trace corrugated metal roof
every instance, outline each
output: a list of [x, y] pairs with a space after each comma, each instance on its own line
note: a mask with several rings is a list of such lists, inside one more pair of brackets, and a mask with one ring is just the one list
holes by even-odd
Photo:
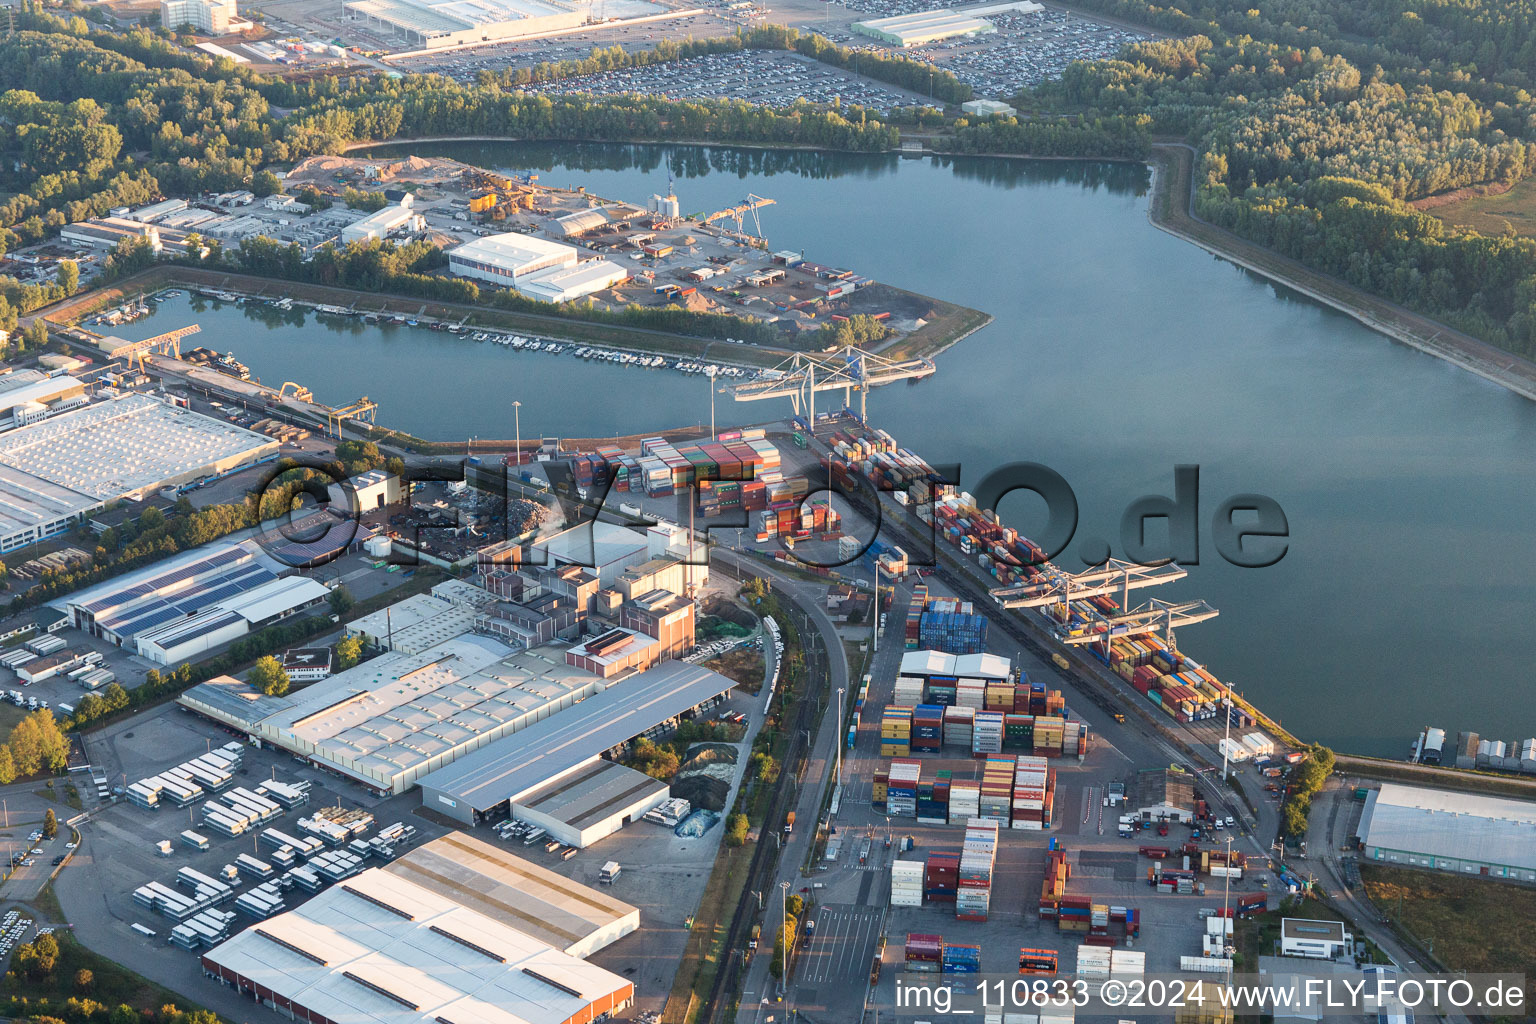
[[520, 795], [562, 775], [603, 752], [733, 687], [733, 681], [706, 668], [681, 662], [670, 662], [611, 685], [574, 707], [532, 725], [511, 736], [489, 744], [422, 778], [423, 789], [484, 809]]
[[1380, 790], [1370, 793], [1361, 826], [1365, 846], [1536, 871], [1536, 802], [1383, 783]]
[[430, 1024], [434, 1020], [460, 1024], [552, 1024], [586, 1013], [593, 1002], [615, 995], [622, 1001], [632, 993], [632, 983], [595, 965], [584, 963], [462, 900], [452, 898], [376, 867], [318, 894], [298, 908], [254, 925], [205, 954], [214, 963], [338, 1024]]

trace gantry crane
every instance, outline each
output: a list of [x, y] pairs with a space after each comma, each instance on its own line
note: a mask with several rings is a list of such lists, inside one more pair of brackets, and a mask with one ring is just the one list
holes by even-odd
[[327, 431], [340, 440], [342, 424], [348, 420], [360, 420], [371, 425], [375, 422], [375, 415], [378, 405], [365, 396], [346, 407], [327, 409]]
[[707, 225], [719, 220], [728, 218], [733, 220], [738, 234], [744, 234], [744, 219], [749, 213], [752, 219], [755, 237], [761, 238], [762, 234], [758, 209], [775, 204], [775, 200], [749, 193], [740, 203], [735, 206], [710, 213], [700, 218], [700, 223]]
[[[1138, 636], [1163, 631], [1169, 647], [1176, 650], [1175, 628], [1206, 621], [1220, 615], [1218, 610], [1202, 600], [1175, 603], [1154, 598], [1139, 609], [1116, 615], [1099, 615], [1087, 625], [1080, 635], [1062, 637], [1062, 642], [1070, 645], [1107, 644], [1117, 638]], [[1096, 625], [1106, 625], [1107, 629], [1100, 631], [1094, 630]]]
[[807, 405], [812, 421], [815, 415], [815, 392], [844, 390], [846, 403], [851, 408], [852, 392], [859, 391], [861, 400], [860, 416], [867, 414], [867, 393], [870, 388], [900, 380], [918, 380], [937, 371], [931, 359], [896, 360], [863, 351], [854, 346], [847, 346], [841, 352], [828, 356], [817, 356], [797, 353], [772, 368], [761, 371], [753, 379], [723, 388], [738, 401], [751, 401], [787, 397], [791, 399], [795, 414], [800, 415], [802, 404]]
[[103, 337], [99, 343], [108, 359], [123, 359], [128, 367], [136, 365], [141, 373], [145, 370], [145, 355], [152, 352], [180, 358], [179, 342], [183, 338], [200, 332], [200, 325], [193, 324], [136, 342], [123, 342], [121, 338]]
[[1118, 559], [1111, 559], [1102, 566], [1076, 574], [1067, 573], [1048, 563], [1041, 567], [1045, 574], [1027, 583], [992, 589], [989, 593], [999, 606], [1006, 609], [1032, 608], [1084, 599], [1104, 595], [1119, 595], [1122, 609], [1130, 606], [1129, 595], [1131, 590], [1173, 582], [1188, 576], [1187, 571], [1173, 563], [1157, 566], [1147, 566]]

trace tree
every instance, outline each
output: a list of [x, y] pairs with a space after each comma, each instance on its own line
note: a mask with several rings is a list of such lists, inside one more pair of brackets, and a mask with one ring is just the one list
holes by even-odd
[[65, 259], [58, 262], [57, 281], [65, 296], [73, 295], [78, 288], [79, 280], [79, 265], [73, 260]]
[[51, 840], [57, 836], [58, 830], [58, 823], [53, 808], [46, 809], [42, 832], [45, 839]]
[[355, 605], [355, 599], [345, 585], [338, 585], [330, 591], [327, 600], [332, 613], [338, 617], [343, 616]]
[[288, 692], [290, 684], [289, 677], [275, 657], [265, 654], [255, 662], [246, 680], [261, 693], [272, 696], [282, 696]]
[[277, 193], [281, 187], [281, 180], [272, 172], [264, 170], [256, 173], [252, 178], [251, 191], [258, 197], [266, 197]]
[[354, 635], [343, 638], [335, 645], [334, 654], [334, 661], [335, 671], [340, 672], [355, 666], [359, 663], [362, 649], [362, 642], [359, 636]]
[[27, 327], [23, 334], [26, 348], [35, 351], [46, 345], [48, 341], [47, 329], [41, 318], [35, 318]]
[[728, 820], [725, 838], [726, 844], [731, 847], [739, 847], [745, 844], [749, 830], [749, 823], [747, 815], [741, 813], [731, 814]]
[[9, 745], [0, 745], [0, 785], [8, 785], [15, 781], [17, 773]]
[[75, 985], [78, 991], [89, 992], [94, 986], [94, 974], [90, 969], [82, 968], [75, 973]]

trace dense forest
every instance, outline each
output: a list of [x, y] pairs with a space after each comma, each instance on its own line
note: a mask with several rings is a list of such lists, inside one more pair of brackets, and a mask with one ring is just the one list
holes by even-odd
[[1454, 4], [1413, 0], [1346, 0], [1328, 5], [1300, 0], [1257, 0], [1251, 6], [1184, 0], [1162, 7], [1135, 0], [1083, 0], [1083, 6], [1176, 33], [1181, 37], [1131, 45], [1116, 60], [1071, 66], [1062, 80], [1018, 98], [1031, 106], [1145, 118], [1152, 132], [1189, 140], [1196, 150], [1196, 214], [1263, 245], [1523, 355], [1536, 355], [1536, 240], [1509, 235], [1493, 238], [1448, 226], [1408, 204], [1428, 196], [1472, 185], [1509, 186], [1536, 170], [1536, 103], [1529, 92], [1536, 69], [1532, 9], [1495, 0], [1467, 0]]
[[[1130, 45], [1114, 60], [1070, 66], [1063, 79], [1019, 95], [1025, 118], [945, 123], [931, 143], [953, 152], [1146, 158], [1154, 137], [1186, 140], [1196, 149], [1196, 214], [1291, 257], [1525, 355], [1536, 355], [1536, 240], [1449, 229], [1411, 202], [1470, 185], [1509, 186], [1536, 170], [1536, 42], [1532, 10], [1496, 0], [1339, 0], [1256, 0], [1233, 6], [1217, 0], [1079, 0], [1079, 6], [1158, 28], [1174, 37]], [[160, 195], [260, 185], [262, 167], [338, 150], [355, 141], [470, 134], [551, 140], [665, 140], [757, 143], [874, 153], [889, 151], [899, 142], [898, 123], [932, 125], [934, 115], [906, 109], [883, 119], [866, 110], [801, 103], [779, 109], [726, 100], [674, 101], [644, 96], [546, 96], [524, 91], [527, 85], [608, 69], [747, 47], [787, 49], [952, 102], [970, 95], [963, 84], [906, 57], [852, 51], [789, 29], [760, 28], [722, 40], [669, 42], [642, 56], [600, 49], [587, 59], [481, 76], [468, 86], [430, 75], [394, 79], [361, 74], [290, 82], [191, 54], [151, 31], [108, 34], [78, 16], [61, 18], [24, 4], [16, 33], [0, 42], [0, 201], [0, 246], [31, 242], [67, 223]], [[478, 296], [475, 285], [436, 279], [431, 255], [407, 246], [333, 250], [300, 267], [294, 254], [256, 245], [216, 257], [263, 273], [443, 298]], [[60, 287], [0, 281], [9, 310], [28, 310], [59, 295]], [[116, 254], [113, 271], [139, 266], [145, 253]], [[652, 314], [663, 322], [631, 324], [668, 329], [681, 310]], [[526, 299], [499, 295], [487, 300], [522, 309]]]

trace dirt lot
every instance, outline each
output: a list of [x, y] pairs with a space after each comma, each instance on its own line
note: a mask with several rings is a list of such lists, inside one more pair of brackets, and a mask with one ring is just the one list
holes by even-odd
[[1448, 225], [1466, 227], [1488, 235], [1501, 235], [1508, 227], [1523, 236], [1536, 236], [1536, 181], [1527, 180], [1502, 191], [1496, 186], [1482, 186], [1459, 190], [1446, 196], [1437, 196], [1412, 204], [1417, 208], [1438, 217]]
[[1445, 873], [1361, 864], [1361, 875], [1367, 894], [1384, 913], [1395, 919], [1399, 913], [1406, 928], [1423, 941], [1433, 940], [1435, 956], [1452, 969], [1472, 973], [1527, 972], [1536, 960], [1536, 942], [1529, 925], [1536, 916], [1536, 889], [1479, 877], [1464, 877]]
[[758, 692], [762, 684], [765, 669], [763, 653], [754, 647], [738, 648], [705, 662], [704, 666], [725, 676], [738, 683], [743, 691], [754, 694]]

